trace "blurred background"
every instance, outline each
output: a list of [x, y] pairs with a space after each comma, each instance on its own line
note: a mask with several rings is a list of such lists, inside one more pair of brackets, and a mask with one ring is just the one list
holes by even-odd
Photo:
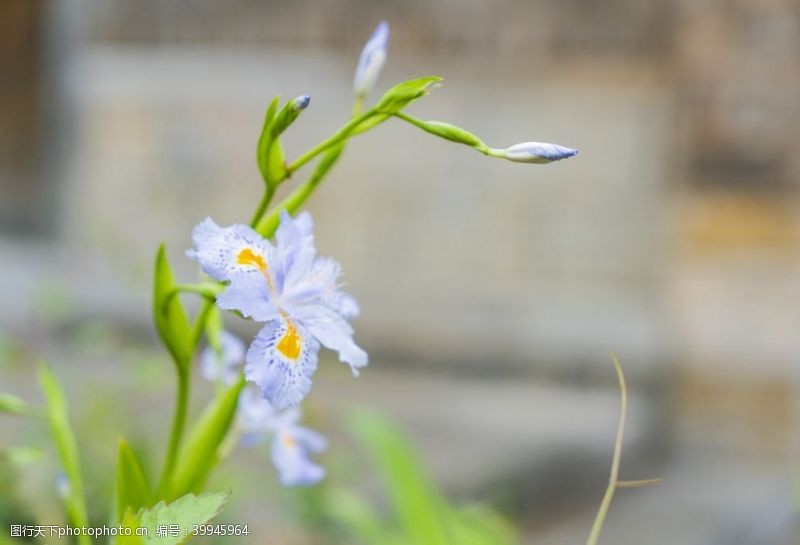
[[[311, 94], [312, 104], [284, 138], [291, 158], [333, 132], [350, 115], [353, 73], [360, 48], [381, 18], [392, 25], [389, 58], [375, 96], [398, 80], [441, 74], [446, 84], [408, 110], [420, 118], [445, 120], [473, 131], [494, 148], [532, 139], [580, 148], [578, 158], [542, 167], [491, 160], [394, 120], [351, 142], [342, 161], [311, 201], [320, 252], [340, 260], [363, 312], [356, 322], [357, 340], [371, 355], [371, 365], [357, 381], [333, 358], [323, 361], [306, 413], [335, 440], [326, 462], [333, 480], [360, 489], [372, 479], [337, 423], [349, 403], [366, 404], [401, 424], [439, 485], [453, 499], [491, 503], [520, 529], [522, 543], [560, 544], [584, 541], [606, 482], [617, 419], [618, 394], [609, 352], [618, 353], [630, 381], [630, 419], [622, 468], [623, 479], [664, 477], [661, 486], [618, 493], [603, 540], [619, 544], [786, 545], [800, 543], [797, 496], [800, 334], [800, 6], [793, 0], [661, 0], [344, 1], [4, 0], [0, 9], [0, 386], [38, 401], [33, 363], [46, 358], [67, 387], [90, 481], [89, 495], [104, 496], [120, 431], [153, 454], [147, 462], [157, 471], [165, 441], [175, 383], [170, 364], [158, 347], [149, 316], [151, 268], [156, 245], [164, 240], [180, 279], [197, 279], [196, 265], [184, 258], [193, 225], [209, 215], [222, 224], [248, 220], [263, 187], [253, 157], [267, 102], [275, 95]], [[237, 452], [219, 477], [236, 491], [225, 517], [258, 530], [258, 543], [311, 543], [285, 503], [265, 451]], [[19, 460], [19, 514], [52, 485], [52, 451]], [[7, 418], [0, 421], [0, 445], [35, 445], [44, 431]], [[247, 339], [256, 332], [252, 324], [231, 319], [228, 326]], [[212, 391], [198, 382], [193, 402], [199, 410]]]

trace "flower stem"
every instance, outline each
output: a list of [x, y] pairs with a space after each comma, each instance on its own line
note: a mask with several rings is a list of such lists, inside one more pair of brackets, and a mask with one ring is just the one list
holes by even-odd
[[275, 188], [269, 185], [267, 185], [264, 193], [253, 215], [251, 220], [250, 225], [254, 227], [259, 221], [265, 212], [275, 192]]
[[344, 142], [338, 146], [329, 150], [321, 160], [308, 180], [299, 186], [265, 216], [255, 228], [258, 233], [265, 237], [269, 238], [276, 230], [280, 221], [280, 215], [283, 210], [293, 214], [305, 203], [330, 170], [338, 160], [344, 148]]
[[335, 133], [327, 139], [303, 154], [292, 163], [287, 166], [286, 173], [287, 177], [317, 156], [347, 139], [351, 134], [359, 125], [378, 113], [374, 107], [365, 112], [355, 116]]
[[186, 422], [189, 397], [189, 376], [188, 366], [182, 366], [178, 374], [178, 390], [174, 416], [167, 454], [158, 487], [158, 496], [163, 498], [167, 495], [170, 487], [170, 483]]

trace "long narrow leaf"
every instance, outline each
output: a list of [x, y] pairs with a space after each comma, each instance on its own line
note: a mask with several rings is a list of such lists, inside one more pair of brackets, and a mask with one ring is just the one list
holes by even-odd
[[[87, 514], [78, 451], [76, 441], [68, 421], [68, 412], [66, 400], [56, 379], [47, 366], [42, 365], [39, 370], [39, 379], [47, 401], [47, 415], [53, 439], [57, 449], [62, 467], [67, 477], [69, 485], [64, 498], [65, 505], [71, 524], [76, 527], [87, 526]], [[87, 536], [79, 536], [79, 542], [89, 544], [91, 539]]]
[[45, 417], [45, 412], [39, 407], [31, 404], [12, 394], [0, 393], [0, 413], [4, 413], [13, 415], [34, 417], [35, 418], [41, 418]]
[[352, 415], [351, 427], [355, 435], [366, 448], [381, 474], [389, 492], [397, 519], [411, 542], [420, 545], [450, 545], [446, 523], [447, 510], [443, 499], [434, 485], [427, 475], [420, 461], [409, 443], [392, 423], [373, 413], [365, 411], [358, 411]]
[[151, 490], [140, 464], [133, 451], [124, 439], [120, 437], [118, 446], [117, 469], [115, 488], [115, 497], [118, 520], [122, 520], [127, 511], [137, 512], [140, 508], [149, 507], [152, 503], [152, 495]]

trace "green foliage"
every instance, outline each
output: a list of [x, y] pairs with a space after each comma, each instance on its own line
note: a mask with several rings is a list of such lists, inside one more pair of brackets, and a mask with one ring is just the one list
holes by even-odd
[[[217, 493], [205, 493], [198, 496], [188, 494], [168, 504], [163, 501], [151, 508], [140, 511], [134, 520], [129, 511], [123, 520], [125, 524], [129, 524], [134, 528], [138, 526], [147, 530], [147, 536], [139, 538], [134, 541], [127, 541], [124, 545], [177, 545], [184, 542], [191, 534], [194, 525], [200, 525], [205, 524], [220, 512], [223, 505], [227, 500], [231, 492], [219, 492]], [[162, 526], [168, 527], [176, 524], [180, 530], [177, 536], [157, 537], [157, 527]]]
[[237, 383], [220, 393], [199, 419], [193, 429], [181, 451], [168, 497], [177, 497], [192, 491], [203, 484], [208, 474], [217, 462], [218, 451], [230, 428], [237, 408], [239, 395], [244, 385], [243, 375]]
[[185, 311], [179, 299], [175, 294], [176, 286], [171, 268], [168, 261], [164, 244], [158, 248], [155, 263], [153, 301], [153, 310], [155, 326], [162, 341], [172, 356], [180, 372], [184, 373], [191, 360], [193, 349], [192, 342], [192, 331]]
[[130, 530], [131, 535], [122, 535], [116, 538], [115, 545], [144, 545], [143, 538], [136, 535], [136, 532], [140, 525], [136, 515], [131, 510], [125, 512], [120, 523], [120, 526], [126, 529]]
[[427, 95], [431, 86], [443, 80], [443, 78], [435, 76], [430, 76], [407, 81], [396, 85], [387, 91], [380, 100], [376, 106], [376, 110], [381, 113], [390, 115], [399, 112], [412, 102], [417, 99]]
[[328, 514], [364, 545], [512, 545], [518, 542], [515, 534], [504, 520], [486, 507], [459, 507], [450, 505], [428, 476], [419, 458], [410, 443], [393, 423], [371, 412], [360, 410], [352, 415], [350, 425], [352, 431], [367, 451], [378, 469], [390, 499], [391, 515], [388, 521], [384, 521], [371, 505], [353, 494], [339, 491], [328, 493]]
[[149, 507], [152, 503], [152, 493], [142, 468], [135, 454], [124, 439], [120, 437], [118, 445], [117, 470], [115, 485], [116, 514], [121, 521], [126, 511], [131, 510], [135, 512], [144, 507]]
[[[69, 485], [64, 497], [64, 503], [71, 523], [78, 527], [87, 525], [87, 516], [80, 465], [76, 441], [68, 421], [68, 409], [63, 393], [56, 379], [47, 366], [41, 365], [39, 369], [39, 377], [41, 386], [47, 401], [47, 418], [49, 422], [52, 436], [57, 449], [63, 470], [66, 475]], [[83, 536], [78, 539], [82, 542], [89, 542], [88, 536]]]

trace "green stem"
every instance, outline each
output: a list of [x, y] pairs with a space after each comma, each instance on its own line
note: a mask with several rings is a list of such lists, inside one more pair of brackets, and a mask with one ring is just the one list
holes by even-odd
[[351, 134], [359, 125], [378, 113], [374, 107], [365, 112], [354, 117], [334, 134], [327, 139], [303, 154], [292, 163], [287, 166], [286, 173], [286, 178], [307, 163], [315, 157], [347, 139]]
[[159, 482], [157, 495], [162, 498], [168, 493], [174, 468], [187, 418], [187, 413], [189, 397], [189, 375], [188, 366], [183, 367], [179, 367], [178, 382], [178, 393], [172, 427], [167, 455]]
[[427, 130], [423, 121], [419, 119], [404, 113], [401, 111], [392, 115], [415, 126], [423, 130]]
[[263, 236], [269, 238], [276, 230], [280, 221], [280, 215], [283, 210], [293, 214], [305, 203], [338, 160], [344, 148], [344, 143], [330, 150], [319, 163], [309, 179], [299, 186], [265, 216], [256, 227], [256, 231]]
[[352, 111], [352, 117], [356, 117], [361, 113], [365, 99], [365, 94], [361, 93], [356, 95]]
[[267, 185], [264, 193], [252, 217], [250, 225], [255, 227], [265, 212], [275, 192], [275, 188], [269, 185]]
[[213, 301], [216, 295], [222, 288], [219, 284], [211, 282], [204, 282], [206, 283], [190, 284], [181, 284], [175, 285], [171, 291], [169, 291], [165, 297], [162, 310], [166, 311], [167, 306], [171, 301], [175, 297], [181, 293], [194, 293], [202, 296], [205, 300], [214, 302]]

